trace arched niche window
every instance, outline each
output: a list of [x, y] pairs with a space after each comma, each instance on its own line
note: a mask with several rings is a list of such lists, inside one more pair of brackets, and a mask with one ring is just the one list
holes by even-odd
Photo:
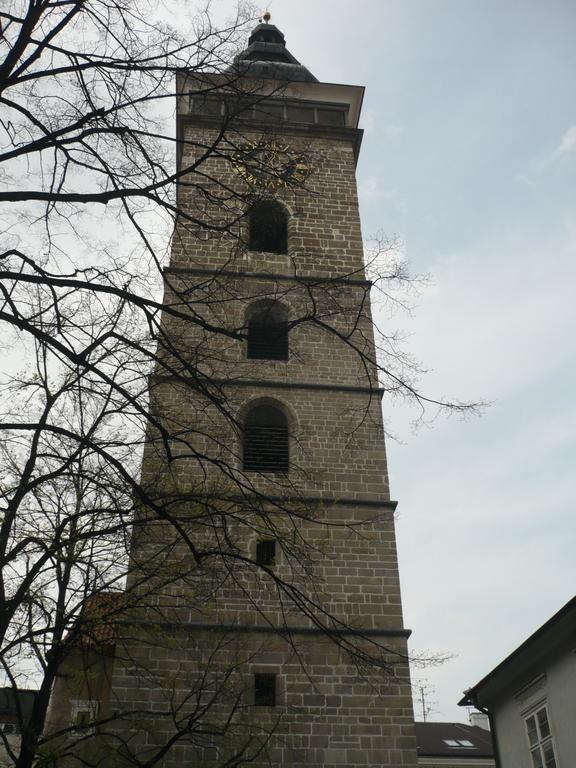
[[288, 421], [282, 410], [274, 405], [266, 404], [260, 404], [251, 408], [246, 415], [244, 423], [243, 446], [243, 470], [265, 472], [287, 472], [289, 465], [289, 436]]
[[287, 216], [283, 207], [275, 201], [270, 200], [256, 202], [249, 211], [249, 250], [282, 254], [287, 254]]
[[248, 316], [247, 357], [253, 359], [288, 360], [288, 317], [286, 308], [280, 303], [273, 301], [265, 301], [257, 304], [250, 308]]

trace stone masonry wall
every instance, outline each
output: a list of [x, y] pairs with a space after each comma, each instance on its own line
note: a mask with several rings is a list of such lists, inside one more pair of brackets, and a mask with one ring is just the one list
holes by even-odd
[[[407, 687], [407, 669], [395, 652], [403, 646], [392, 640], [382, 658], [385, 670], [373, 668], [368, 673], [349, 657], [344, 640], [340, 646], [327, 639], [298, 636], [287, 639], [270, 634], [207, 632], [177, 632], [151, 642], [149, 630], [141, 629], [139, 669], [147, 669], [148, 686], [144, 685], [142, 671], [134, 678], [128, 669], [117, 672], [117, 692], [130, 698], [135, 710], [152, 710], [146, 722], [146, 739], [142, 738], [142, 756], [149, 755], [172, 734], [171, 723], [159, 713], [174, 711], [174, 700], [180, 704], [175, 718], [181, 722], [194, 717], [200, 702], [205, 702], [215, 695], [218, 703], [209, 714], [213, 734], [206, 735], [202, 730], [200, 720], [190, 728], [189, 738], [178, 744], [167, 756], [164, 766], [213, 766], [245, 747], [254, 753], [253, 764], [257, 766], [306, 766], [310, 768], [377, 766], [384, 768], [415, 767], [412, 707]], [[278, 707], [254, 707], [252, 676], [254, 672], [277, 673]], [[158, 675], [163, 686], [155, 685]], [[262, 752], [258, 755], [255, 750], [263, 745]]]
[[[172, 499], [167, 516], [135, 528], [129, 590], [140, 597], [117, 647], [111, 709], [140, 712], [124, 727], [143, 758], [184, 729], [159, 765], [213, 766], [243, 748], [256, 765], [326, 768], [371, 766], [415, 768], [416, 754], [394, 531], [394, 504], [390, 501], [380, 400], [356, 191], [354, 152], [349, 135], [309, 136], [288, 127], [283, 137], [264, 136], [246, 127], [224, 138], [199, 175], [185, 177], [178, 194], [182, 215], [174, 233], [171, 265], [166, 274], [165, 342], [158, 351], [164, 362], [150, 379], [151, 406], [170, 438], [151, 431], [142, 469], [143, 479], [158, 499]], [[308, 158], [311, 173], [303, 187], [282, 185], [273, 192], [289, 213], [288, 254], [255, 253], [248, 250], [246, 212], [254, 198], [237, 168], [238, 153], [247, 143], [276, 140]], [[242, 423], [247, 410], [256, 402], [276, 403], [289, 418], [290, 471], [281, 473], [248, 472], [242, 469]], [[271, 298], [287, 306], [290, 328], [288, 361], [246, 359], [246, 316], [253, 302]], [[277, 706], [254, 706], [254, 673], [271, 672], [277, 676]], [[214, 137], [214, 130], [184, 123], [184, 137], [196, 144], [185, 151], [182, 163], [189, 164]], [[255, 543], [264, 537], [278, 541], [277, 560], [268, 569], [255, 567]], [[211, 223], [199, 233], [197, 219]]]

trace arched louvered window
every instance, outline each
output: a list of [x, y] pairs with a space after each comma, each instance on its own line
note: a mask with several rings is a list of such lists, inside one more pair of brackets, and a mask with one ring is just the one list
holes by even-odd
[[247, 357], [253, 359], [288, 360], [288, 320], [286, 308], [277, 302], [267, 301], [256, 305], [250, 309], [248, 319]]
[[252, 408], [246, 416], [244, 424], [243, 447], [243, 470], [265, 472], [287, 472], [289, 465], [289, 438], [288, 421], [285, 415], [278, 407], [267, 404], [260, 404]]
[[249, 250], [282, 254], [287, 254], [287, 216], [283, 207], [273, 200], [256, 202], [249, 211]]

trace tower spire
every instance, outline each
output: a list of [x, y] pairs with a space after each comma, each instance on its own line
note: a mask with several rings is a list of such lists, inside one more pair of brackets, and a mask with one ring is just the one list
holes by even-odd
[[271, 14], [267, 9], [263, 14], [259, 24], [253, 29], [248, 41], [248, 47], [235, 57], [235, 68], [242, 70], [243, 74], [260, 79], [272, 79], [288, 81], [313, 82], [319, 82], [290, 52], [287, 48], [284, 34], [274, 25], [270, 23]]

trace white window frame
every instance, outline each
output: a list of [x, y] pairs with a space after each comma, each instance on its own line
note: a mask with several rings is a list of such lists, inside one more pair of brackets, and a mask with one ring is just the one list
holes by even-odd
[[463, 750], [461, 749], [476, 750], [479, 748], [468, 739], [443, 739], [444, 742], [449, 748]]
[[20, 736], [20, 731], [19, 726], [17, 722], [2, 722], [0, 725], [0, 731], [7, 736]]
[[[83, 732], [87, 734], [95, 733], [95, 725], [93, 724], [97, 717], [98, 713], [98, 701], [89, 699], [73, 699], [71, 702], [71, 711], [70, 716], [71, 726], [79, 728], [82, 728]], [[89, 720], [92, 724], [87, 726], [82, 726], [77, 723], [77, 717], [82, 712], [88, 712]]]
[[[541, 701], [527, 712], [523, 714], [524, 725], [529, 754], [532, 761], [533, 768], [538, 768], [537, 764], [534, 759], [534, 755], [538, 755], [543, 768], [559, 768], [547, 703], [547, 701]], [[542, 735], [538, 714], [543, 711], [545, 715], [548, 728], [548, 734]], [[532, 719], [535, 726], [535, 732], [537, 739], [534, 743], [530, 743], [530, 729], [528, 723]], [[552, 749], [553, 765], [547, 764], [545, 754], [545, 749]]]

